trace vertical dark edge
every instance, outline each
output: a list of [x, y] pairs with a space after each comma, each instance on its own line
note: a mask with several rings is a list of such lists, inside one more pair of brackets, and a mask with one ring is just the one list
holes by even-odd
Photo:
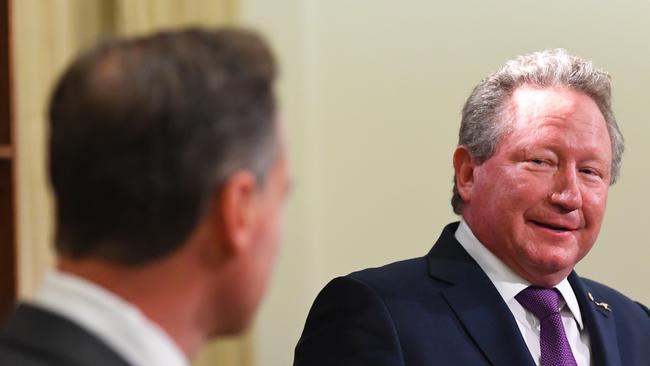
[[11, 130], [10, 110], [9, 79], [9, 49], [10, 44], [9, 39], [9, 12], [8, 6], [9, 0], [0, 0], [0, 120], [0, 144], [7, 145], [11, 145], [12, 141]]
[[[16, 271], [15, 220], [15, 153], [11, 158], [0, 160], [0, 323], [4, 320], [15, 304], [17, 284]], [[11, 0], [0, 0], [0, 139], [0, 143], [14, 146], [13, 111], [11, 60]]]

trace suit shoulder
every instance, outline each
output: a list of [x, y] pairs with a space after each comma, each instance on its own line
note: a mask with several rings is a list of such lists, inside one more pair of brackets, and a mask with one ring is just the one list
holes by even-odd
[[[383, 300], [377, 294], [376, 290], [363, 281], [349, 276], [333, 278], [319, 293], [310, 310], [301, 336], [295, 349], [294, 366], [313, 365], [403, 365], [402, 352], [393, 320]], [[382, 355], [381, 359], [376, 358], [378, 354]]]
[[[420, 286], [425, 286], [429, 287], [436, 284], [434, 281], [427, 281], [428, 275], [428, 263], [426, 257], [418, 257], [388, 264], [380, 267], [370, 268], [351, 273], [347, 277], [360, 282], [381, 296], [384, 296], [393, 293], [401, 293], [404, 291], [417, 291]], [[409, 286], [405, 286], [408, 282]]]
[[427, 273], [427, 263], [425, 257], [418, 257], [390, 263], [379, 267], [368, 268], [350, 273], [348, 277], [356, 279], [368, 284], [384, 283], [394, 281], [398, 277], [402, 278], [407, 277], [419, 276], [421, 277], [423, 273]]
[[90, 365], [113, 365], [128, 366], [128, 362], [119, 355], [99, 338], [75, 322], [67, 318], [36, 305], [20, 303], [8, 319], [0, 333], [0, 365], [13, 365], [36, 366], [47, 365], [51, 366]]
[[[362, 313], [368, 314], [373, 313], [379, 317], [389, 318], [386, 300], [396, 295], [402, 295], [406, 291], [413, 291], [419, 284], [428, 282], [421, 280], [426, 277], [427, 270], [426, 257], [421, 257], [395, 262], [379, 267], [365, 269], [332, 279], [317, 295], [306, 323], [313, 323], [312, 318], [319, 314], [323, 314], [324, 310], [336, 312], [340, 319], [345, 313], [356, 319]], [[410, 286], [403, 286], [406, 282]]]
[[64, 365], [64, 363], [53, 359], [47, 355], [42, 353], [38, 350], [29, 348], [24, 345], [17, 342], [9, 336], [3, 333], [0, 337], [0, 365], [10, 365], [33, 366], [41, 366]]

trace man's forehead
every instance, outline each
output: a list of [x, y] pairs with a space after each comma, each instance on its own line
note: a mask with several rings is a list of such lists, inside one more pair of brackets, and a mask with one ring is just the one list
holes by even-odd
[[605, 124], [605, 119], [596, 103], [591, 97], [584, 93], [564, 86], [556, 86], [546, 87], [527, 85], [516, 88], [504, 107], [506, 122], [512, 122], [511, 127], [519, 127], [532, 121], [539, 121], [542, 119], [556, 118], [560, 120], [569, 118], [573, 113], [587, 109], [598, 110], [597, 117]]

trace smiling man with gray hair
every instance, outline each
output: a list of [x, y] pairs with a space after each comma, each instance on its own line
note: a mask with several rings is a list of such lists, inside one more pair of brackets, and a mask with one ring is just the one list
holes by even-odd
[[567, 366], [571, 365], [650, 366], [650, 315], [647, 308], [610, 288], [577, 275], [573, 267], [589, 252], [596, 240], [603, 220], [609, 187], [618, 177], [625, 144], [610, 104], [610, 76], [587, 61], [559, 49], [533, 53], [510, 60], [501, 69], [482, 80], [471, 93], [463, 109], [458, 145], [453, 155], [454, 177], [452, 207], [462, 220], [448, 225], [428, 255], [358, 272], [332, 280], [317, 297], [296, 350], [295, 365], [362, 365], [375, 366], [488, 365]]

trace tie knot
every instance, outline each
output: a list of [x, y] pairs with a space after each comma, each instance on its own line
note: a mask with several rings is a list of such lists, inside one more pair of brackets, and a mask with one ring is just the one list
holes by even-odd
[[515, 297], [520, 304], [535, 315], [540, 321], [553, 314], [559, 313], [560, 307], [560, 302], [561, 294], [554, 288], [549, 289], [531, 286], [518, 293]]

